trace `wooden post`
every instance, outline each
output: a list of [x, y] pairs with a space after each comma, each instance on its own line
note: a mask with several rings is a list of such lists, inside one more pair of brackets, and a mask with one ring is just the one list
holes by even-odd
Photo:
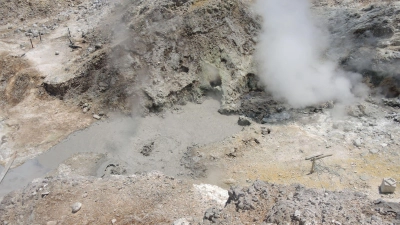
[[311, 174], [315, 172], [315, 159], [312, 160], [312, 165], [310, 173]]
[[41, 34], [40, 30], [39, 33], [40, 41], [42, 41]]
[[315, 172], [315, 168], [316, 160], [317, 160], [327, 157], [332, 156], [332, 154], [327, 155], [321, 154], [317, 154], [319, 155], [315, 155], [310, 157], [305, 158], [305, 160], [310, 160], [312, 162], [312, 166], [309, 174], [311, 174]]
[[16, 157], [16, 153], [15, 151], [11, 157], [10, 157], [9, 161], [0, 175], [0, 183], [1, 183], [7, 173]]
[[32, 48], [34, 48], [31, 37], [30, 40], [30, 41]]

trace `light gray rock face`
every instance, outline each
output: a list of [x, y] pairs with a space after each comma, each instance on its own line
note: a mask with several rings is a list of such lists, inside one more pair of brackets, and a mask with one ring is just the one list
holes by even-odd
[[50, 80], [45, 82], [44, 86], [49, 93], [64, 98], [74, 98], [78, 95], [101, 98], [106, 97], [102, 105], [113, 105], [117, 102], [128, 103], [129, 96], [137, 96], [142, 106], [149, 111], [157, 112], [174, 104], [183, 104], [188, 101], [201, 102], [201, 98], [209, 91], [222, 97], [221, 113], [237, 112], [240, 107], [240, 98], [241, 94], [250, 90], [260, 88], [260, 84], [254, 79], [255, 69], [253, 58], [256, 42], [256, 37], [260, 28], [260, 21], [250, 8], [246, 0], [224, 0], [205, 1], [200, 4], [194, 0], [177, 1], [163, 0], [157, 2], [151, 1], [127, 1], [126, 5], [120, 6], [115, 9], [121, 16], [114, 25], [107, 28], [92, 37], [91, 43], [102, 43], [101, 48], [94, 46], [97, 50], [93, 59], [74, 72], [75, 76], [67, 81], [63, 80], [58, 81]]
[[248, 88], [246, 75], [254, 72], [254, 67], [252, 57], [254, 50], [255, 43], [251, 38], [256, 36], [260, 26], [254, 14], [249, 10], [249, 6], [242, 1], [234, 0], [224, 1], [220, 0], [214, 1], [208, 1], [203, 4], [198, 4], [194, 1], [163, 1], [159, 2], [145, 1], [141, 3], [133, 3], [129, 5], [124, 17], [126, 24], [130, 28], [128, 36], [133, 38], [128, 38], [120, 44], [125, 54], [129, 54], [138, 69], [146, 68], [148, 78], [151, 82], [144, 88], [147, 99], [146, 107], [152, 110], [156, 110], [175, 103], [182, 103], [188, 101], [198, 101], [206, 91], [218, 91], [222, 96], [222, 109], [229, 111], [236, 111], [235, 104], [241, 92]]
[[[222, 98], [221, 113], [240, 113], [259, 121], [281, 111], [278, 106], [274, 109], [275, 102], [262, 102], [268, 105], [267, 109], [254, 115], [245, 112], [247, 108], [248, 94], [253, 100], [259, 98], [268, 99], [261, 94], [255, 98], [253, 92], [263, 91], [265, 87], [259, 81], [253, 56], [257, 43], [262, 21], [252, 10], [248, 2], [243, 0], [223, 0], [205, 1], [201, 4], [194, 0], [176, 1], [163, 0], [156, 3], [151, 1], [142, 1], [130, 2], [122, 8], [122, 23], [109, 33], [115, 34], [111, 39], [115, 46], [107, 54], [110, 70], [116, 72], [129, 85], [122, 85], [123, 94], [141, 96], [140, 104], [150, 111], [159, 111], [174, 104], [183, 104], [188, 101], [200, 102], [203, 95], [208, 92], [217, 93]], [[314, 12], [325, 20], [332, 37], [332, 42], [326, 56], [333, 58], [347, 70], [361, 73], [372, 86], [381, 87], [384, 94], [391, 97], [399, 94], [398, 87], [400, 82], [397, 74], [400, 56], [396, 46], [400, 42], [396, 20], [398, 7], [394, 5], [386, 6], [377, 5], [371, 8], [364, 9], [347, 7], [313, 7]], [[113, 92], [115, 84], [110, 81], [106, 82], [109, 88], [104, 93]], [[96, 42], [107, 43], [98, 39]]]
[[[124, 5], [116, 6], [115, 11], [120, 16], [110, 26], [87, 35], [87, 41], [92, 43], [85, 51], [92, 58], [76, 69], [70, 71], [74, 74], [67, 80], [45, 80], [44, 87], [50, 94], [65, 99], [93, 99], [94, 105], [131, 110], [133, 105], [140, 105], [147, 112], [158, 112], [175, 104], [184, 104], [189, 101], [201, 102], [204, 95], [211, 92], [221, 98], [221, 114], [238, 113], [251, 118], [257, 122], [271, 122], [280, 121], [285, 114], [277, 114], [278, 118], [274, 118], [275, 114], [283, 112], [282, 107], [262, 90], [266, 88], [260, 82], [253, 56], [255, 51], [261, 26], [261, 19], [250, 7], [250, 1], [240, 0], [218, 0], [208, 1], [182, 0], [176, 1], [163, 0], [157, 1], [127, 1]], [[318, 6], [312, 7], [315, 14], [327, 22], [322, 25], [328, 27], [332, 41], [325, 57], [332, 58], [347, 70], [361, 73], [372, 86], [380, 87], [385, 95], [390, 97], [397, 96], [400, 92], [398, 88], [400, 83], [398, 74], [400, 54], [400, 37], [397, 24], [399, 7], [395, 5], [378, 5], [363, 9], [355, 7], [339, 6], [334, 7]]]
[[383, 94], [389, 97], [394, 97], [400, 95], [400, 77], [397, 71], [400, 69], [399, 63], [400, 55], [399, 47], [400, 45], [399, 25], [398, 21], [400, 18], [399, 12], [400, 8], [397, 4], [383, 4], [368, 5], [364, 8], [339, 6], [335, 7], [317, 7], [317, 14], [323, 18], [327, 19], [329, 30], [332, 35], [331, 49], [329, 50], [328, 55], [338, 60], [345, 69], [356, 72], [361, 73], [373, 87], [381, 87]]

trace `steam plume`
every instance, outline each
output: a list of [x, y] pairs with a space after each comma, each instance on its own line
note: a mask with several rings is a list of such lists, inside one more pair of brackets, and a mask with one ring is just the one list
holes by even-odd
[[263, 30], [261, 34], [256, 54], [256, 58], [258, 62], [262, 81], [267, 85], [267, 89], [277, 98], [285, 100], [293, 107], [302, 107], [327, 101], [334, 100], [343, 103], [347, 103], [356, 99], [357, 92], [365, 90], [361, 84], [361, 76], [357, 74], [345, 72], [337, 68], [337, 63], [329, 59], [324, 56], [329, 44], [329, 37], [327, 32], [317, 26], [310, 10], [310, 3], [306, 0], [257, 0], [255, 7], [257, 11], [263, 18]]

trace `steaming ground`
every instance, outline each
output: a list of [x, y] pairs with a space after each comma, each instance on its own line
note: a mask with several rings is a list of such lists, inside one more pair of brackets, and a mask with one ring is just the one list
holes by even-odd
[[260, 35], [256, 53], [256, 58], [260, 66], [261, 79], [266, 85], [268, 90], [272, 92], [275, 98], [287, 101], [292, 107], [304, 107], [332, 100], [346, 104], [353, 102], [357, 96], [366, 96], [368, 91], [364, 84], [361, 83], [361, 75], [359, 74], [346, 72], [340, 69], [337, 62], [328, 59], [325, 53], [329, 47], [329, 33], [324, 29], [317, 26], [316, 19], [311, 11], [311, 3], [307, 0], [292, 1], [290, 0], [267, 0], [257, 2], [255, 8], [263, 18], [263, 29]]
[[[202, 188], [192, 184], [205, 183], [227, 188], [238, 185], [247, 186], [257, 179], [271, 182], [262, 197], [267, 193], [270, 197], [244, 200], [236, 207], [248, 207], [252, 210], [241, 212], [241, 221], [264, 220], [265, 216], [275, 212], [260, 201], [290, 209], [288, 215], [293, 213], [293, 202], [305, 206], [296, 206], [302, 209], [311, 207], [309, 202], [317, 192], [320, 201], [328, 201], [329, 205], [348, 205], [346, 198], [352, 196], [353, 212], [349, 218], [357, 220], [357, 215], [365, 214], [363, 207], [373, 208], [375, 203], [366, 203], [379, 198], [396, 205], [400, 200], [399, 192], [385, 196], [379, 193], [378, 187], [383, 177], [392, 177], [399, 180], [399, 146], [400, 126], [386, 115], [400, 114], [400, 109], [383, 105], [379, 98], [372, 98], [365, 102], [360, 102], [347, 108], [347, 115], [340, 119], [332, 118], [332, 110], [305, 109], [296, 115], [296, 119], [270, 124], [253, 123], [245, 127], [237, 127], [237, 116], [226, 117], [217, 113], [219, 102], [211, 99], [201, 104], [188, 104], [181, 109], [167, 112], [163, 118], [152, 116], [138, 119], [114, 117], [109, 120], [95, 124], [86, 130], [74, 133], [69, 138], [35, 160], [26, 162], [31, 173], [35, 168], [58, 167], [44, 179], [37, 179], [22, 190], [7, 195], [2, 202], [4, 217], [9, 221], [19, 221], [17, 215], [32, 215], [30, 207], [34, 205], [35, 221], [58, 221], [65, 225], [81, 219], [95, 223], [105, 224], [115, 218], [125, 224], [140, 221], [168, 224], [182, 217], [204, 224], [202, 212], [214, 205], [217, 209], [222, 206], [217, 202], [226, 201], [226, 190], [210, 185]], [[315, 174], [309, 174], [311, 163], [303, 158], [315, 154], [334, 154], [318, 163]], [[306, 189], [312, 197], [305, 195], [302, 201], [293, 200], [292, 189], [305, 188], [292, 183], [297, 183], [318, 189]], [[332, 209], [333, 219], [347, 222], [346, 215], [340, 214], [343, 210]], [[174, 175], [175, 179], [155, 172], [145, 175], [131, 175], [136, 172], [145, 172], [153, 169]], [[83, 203], [81, 211], [71, 215], [70, 205], [77, 201]], [[180, 166], [183, 158], [195, 165], [188, 170]], [[232, 211], [230, 216], [237, 217], [238, 209], [225, 206], [223, 210]], [[85, 153], [62, 155], [58, 154], [71, 150]], [[190, 177], [197, 169], [204, 174], [200, 177]], [[392, 218], [391, 214], [385, 214], [372, 210], [373, 214]], [[143, 149], [152, 149], [147, 156], [143, 155]], [[312, 213], [318, 217], [326, 214]], [[57, 165], [64, 157], [69, 158]], [[47, 213], [48, 207], [52, 207], [52, 211]], [[239, 187], [230, 192], [240, 191]], [[243, 193], [254, 194], [251, 190]], [[115, 145], [109, 145], [109, 141], [113, 141]], [[158, 217], [164, 218], [159, 223]], [[335, 200], [324, 200], [331, 197]], [[17, 173], [17, 168], [11, 171]], [[253, 186], [259, 184], [257, 180]], [[244, 224], [232, 222], [230, 224]]]
[[[43, 176], [48, 172], [57, 168], [61, 163], [77, 153], [96, 153], [99, 159], [83, 163], [85, 167], [92, 168], [84, 175], [100, 176], [109, 175], [110, 171], [106, 171], [108, 165], [118, 165], [114, 170], [114, 174], [128, 174], [143, 173], [153, 171], [160, 171], [169, 176], [184, 177], [190, 176], [190, 172], [181, 165], [181, 159], [188, 148], [195, 145], [200, 146], [220, 141], [227, 137], [232, 135], [241, 130], [236, 116], [225, 116], [218, 113], [220, 102], [213, 99], [208, 99], [201, 104], [188, 103], [184, 106], [176, 106], [171, 111], [167, 111], [162, 118], [158, 116], [138, 117], [133, 118], [114, 115], [106, 121], [96, 123], [84, 130], [73, 133], [66, 139], [46, 152], [18, 167], [10, 170], [8, 175], [0, 185], [0, 195], [4, 195], [10, 191], [22, 187], [35, 178]], [[56, 174], [66, 176], [74, 172], [70, 170], [62, 170], [62, 165]], [[148, 146], [148, 156], [140, 152]]]
[[[194, 224], [260, 224], [264, 223], [343, 224], [393, 224], [400, 218], [399, 193], [383, 194], [377, 189], [384, 176], [399, 180], [400, 103], [398, 98], [382, 99], [376, 95], [363, 100], [357, 98], [358, 73], [363, 74], [364, 82], [387, 97], [399, 97], [398, 68], [400, 32], [399, 4], [381, 5], [324, 0], [314, 2], [313, 12], [327, 20], [326, 25], [336, 40], [333, 49], [327, 49], [326, 33], [317, 26], [304, 1], [279, 1], [264, 1], [268, 6], [265, 17], [276, 23], [267, 22], [262, 36], [262, 19], [249, 7], [253, 0], [187, 0], [131, 1], [121, 4], [117, 1], [98, 0], [50, 1], [32, 0], [28, 2], [0, 0], [0, 163], [5, 164], [13, 152], [17, 152], [15, 166], [0, 186], [0, 196], [9, 191], [19, 189], [3, 197], [0, 206], [0, 221], [7, 224], [166, 224], [190, 222]], [[321, 153], [333, 155], [318, 162], [315, 173], [309, 174], [311, 164], [305, 157]], [[139, 105], [147, 117], [125, 117], [111, 112], [131, 113]], [[202, 102], [209, 91], [221, 96], [220, 102], [210, 99], [201, 104], [184, 104], [188, 102]], [[266, 47], [257, 53], [268, 60], [258, 69], [254, 60], [256, 49]], [[236, 122], [240, 114], [248, 116], [249, 126], [239, 127]], [[80, 211], [71, 213], [71, 204], [82, 202]], [[279, 101], [283, 99], [297, 109], [293, 109]], [[345, 73], [338, 68], [338, 60], [341, 67], [350, 71]], [[308, 107], [301, 107], [313, 103], [323, 103]], [[36, 47], [31, 49], [30, 37]], [[342, 36], [349, 42], [343, 45]], [[241, 189], [235, 185], [250, 187]]]

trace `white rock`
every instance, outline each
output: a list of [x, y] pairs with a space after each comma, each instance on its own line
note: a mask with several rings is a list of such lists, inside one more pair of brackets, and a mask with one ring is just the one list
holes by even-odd
[[299, 218], [300, 218], [301, 214], [301, 211], [300, 210], [296, 210], [294, 214], [294, 217]]
[[394, 193], [394, 192], [396, 188], [396, 183], [397, 183], [395, 179], [391, 178], [384, 178], [381, 184], [380, 189], [381, 193]]
[[82, 203], [78, 202], [74, 203], [72, 206], [71, 204], [72, 213], [76, 213], [77, 212], [81, 209], [82, 205]]
[[208, 184], [203, 184], [197, 185], [195, 184], [193, 185], [195, 189], [201, 196], [203, 201], [214, 201], [219, 204], [222, 209], [228, 199], [229, 195], [228, 196], [228, 191], [217, 186]]
[[353, 141], [354, 146], [359, 147], [361, 147], [362, 143], [362, 140], [359, 138], [354, 140]]

